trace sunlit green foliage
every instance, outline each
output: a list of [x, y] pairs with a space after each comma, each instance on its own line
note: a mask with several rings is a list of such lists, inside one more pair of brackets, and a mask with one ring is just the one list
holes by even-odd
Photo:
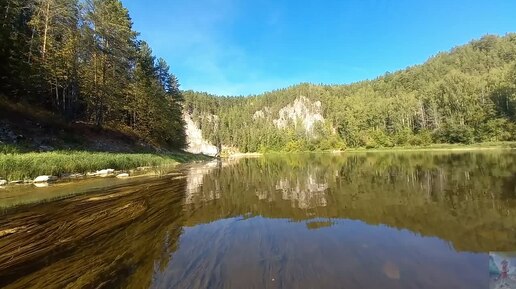
[[183, 148], [186, 144], [181, 109], [182, 97], [179, 90], [179, 83], [163, 59], [156, 60], [147, 44], [137, 39], [137, 33], [132, 28], [132, 22], [128, 11], [119, 0], [7, 0], [0, 3], [0, 59], [2, 66], [0, 70], [0, 93], [6, 96], [13, 102], [21, 102], [51, 110], [71, 121], [87, 121], [100, 127], [107, 126], [124, 131], [131, 130], [141, 137], [142, 141], [169, 148]]
[[[516, 34], [509, 34], [503, 37], [489, 35], [446, 53], [441, 53], [431, 58], [424, 64], [411, 67], [395, 73], [388, 73], [376, 79], [347, 85], [317, 85], [306, 83], [250, 97], [214, 97], [205, 93], [185, 92], [185, 105], [199, 123], [206, 137], [214, 142], [237, 147], [242, 151], [297, 150], [339, 149], [344, 146], [373, 148], [411, 145], [420, 146], [435, 143], [471, 143], [516, 140]], [[292, 126], [285, 129], [276, 129], [272, 120], [278, 117], [278, 111], [302, 95], [313, 101], [321, 101], [328, 127], [313, 135], [298, 131]], [[253, 119], [254, 113], [265, 108], [271, 112], [264, 119]], [[218, 122], [212, 120], [208, 115], [218, 115]]]

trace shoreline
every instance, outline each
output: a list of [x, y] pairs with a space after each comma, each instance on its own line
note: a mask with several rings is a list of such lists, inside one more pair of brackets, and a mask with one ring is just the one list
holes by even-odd
[[44, 183], [55, 183], [78, 180], [105, 177], [117, 177], [130, 178], [134, 176], [149, 174], [151, 170], [160, 171], [167, 167], [173, 168], [181, 164], [212, 160], [212, 157], [181, 152], [169, 153], [119, 153], [76, 151], [54, 151], [52, 152], [34, 152], [22, 153], [0, 154], [0, 188], [22, 185], [28, 185], [37, 184], [40, 177], [45, 177], [41, 183], [44, 187]]
[[[151, 166], [115, 171], [108, 175], [101, 175], [83, 174], [79, 177], [75, 178], [67, 174], [52, 182], [40, 184], [29, 182], [18, 184], [9, 184], [5, 186], [0, 186], [0, 211], [20, 206], [57, 199], [66, 198], [123, 184], [136, 183], [157, 177], [170, 176], [178, 178], [184, 177], [180, 171], [206, 162], [215, 160], [230, 161], [245, 158], [258, 158], [269, 155], [307, 154], [307, 153], [344, 155], [348, 154], [377, 153], [444, 152], [459, 152], [506, 150], [516, 150], [516, 143], [504, 143], [492, 144], [456, 145], [437, 145], [425, 147], [407, 147], [372, 149], [361, 148], [338, 151], [287, 152], [247, 153], [240, 153], [217, 158], [202, 155], [180, 154], [181, 158], [176, 155], [175, 161], [170, 157], [169, 162], [156, 166]], [[128, 172], [130, 176], [122, 178], [116, 178], [117, 173]]]
[[121, 186], [125, 186], [133, 184], [137, 184], [162, 178], [181, 179], [186, 178], [185, 172], [191, 168], [197, 166], [202, 166], [211, 160], [203, 160], [201, 161], [193, 161], [155, 168], [149, 168], [137, 174], [124, 178], [117, 178], [116, 175], [100, 176], [87, 176], [75, 179], [67, 178], [48, 183], [44, 186], [37, 186], [33, 183], [19, 184], [5, 186], [0, 188], [0, 216], [4, 212], [22, 206], [50, 202], [69, 198], [91, 193], [97, 193], [102, 194], [102, 191], [112, 189]]
[[232, 159], [245, 158], [249, 158], [260, 157], [264, 155], [264, 153], [256, 152], [250, 152], [246, 153], [236, 153], [228, 155], [221, 156], [222, 159]]
[[[457, 151], [455, 152], [465, 151], [500, 150], [516, 150], [516, 142], [495, 142], [491, 143], [460, 144], [434, 144], [426, 146], [411, 146], [368, 148], [363, 147], [353, 148], [349, 148], [342, 150], [331, 150], [309, 151], [270, 151], [263, 153], [255, 153], [261, 155], [274, 154], [285, 154], [308, 153], [330, 153], [334, 154], [351, 153], [366, 153], [389, 152], [412, 152], [451, 151]], [[256, 155], [253, 153], [246, 153], [250, 155]]]
[[[178, 152], [165, 154], [149, 153], [138, 154], [124, 153], [93, 152], [77, 151], [55, 151], [53, 152], [0, 154], [0, 189], [17, 186], [39, 185], [33, 180], [39, 176], [53, 176], [54, 180], [48, 182], [43, 182], [41, 186], [49, 183], [56, 184], [69, 183], [96, 178], [114, 178], [119, 174], [130, 174], [125, 179], [146, 176], [153, 176], [160, 175], [159, 171], [167, 167], [171, 169], [181, 165], [186, 165], [216, 159], [207, 155]], [[502, 150], [516, 150], [516, 142], [492, 142], [494, 143], [460, 144], [434, 144], [427, 146], [374, 148], [350, 148], [342, 150], [285, 152], [279, 151], [239, 153], [221, 156], [220, 159], [258, 158], [266, 155], [316, 153], [344, 154], [349, 153], [379, 153], [412, 152], [456, 152]], [[110, 174], [99, 174], [99, 171], [110, 169]], [[24, 177], [9, 177], [14, 175]], [[112, 160], [105, 160], [111, 156]], [[83, 169], [86, 165], [90, 169]], [[80, 165], [74, 162], [82, 162]], [[7, 163], [11, 161], [16, 164]], [[69, 158], [64, 160], [60, 158]]]
[[434, 151], [471, 151], [494, 150], [516, 150], [516, 142], [508, 144], [483, 144], [461, 145], [449, 144], [432, 146], [410, 147], [401, 147], [379, 148], [368, 149], [364, 148], [359, 148], [347, 149], [339, 152], [415, 152], [419, 151], [423, 152], [425, 151], [429, 152]]

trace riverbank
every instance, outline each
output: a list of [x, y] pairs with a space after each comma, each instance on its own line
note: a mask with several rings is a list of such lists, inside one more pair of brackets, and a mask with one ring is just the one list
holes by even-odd
[[350, 148], [339, 152], [372, 152], [407, 151], [458, 151], [479, 150], [502, 149], [516, 149], [516, 142], [488, 142], [486, 143], [462, 144], [433, 144], [425, 146], [406, 146], [394, 147], [370, 148]]
[[243, 156], [257, 156], [271, 154], [307, 153], [345, 153], [368, 152], [399, 152], [422, 151], [463, 151], [503, 149], [516, 149], [516, 142], [489, 142], [487, 143], [463, 144], [434, 144], [423, 146], [402, 146], [388, 147], [368, 148], [362, 147], [352, 148], [348, 148], [341, 150], [325, 150], [303, 151], [269, 151], [262, 153], [250, 153], [240, 154]]
[[[105, 169], [110, 169], [123, 172], [142, 167], [158, 167], [167, 166], [190, 162], [210, 160], [211, 157], [183, 152], [164, 153], [160, 154], [150, 153], [120, 153], [77, 151], [53, 151], [53, 152], [5, 153], [0, 154], [0, 179], [9, 182], [31, 182], [35, 178], [42, 175], [54, 176], [60, 178], [73, 174], [84, 175]], [[516, 142], [491, 142], [493, 143], [461, 144], [433, 144], [428, 146], [412, 147], [394, 147], [369, 149], [363, 148], [351, 148], [340, 151], [330, 151], [334, 153], [371, 152], [410, 151], [457, 151], [503, 149], [516, 149]], [[245, 154], [236, 154], [225, 157], [231, 158], [248, 157], [258, 157], [264, 155], [261, 153], [249, 153]], [[292, 152], [269, 152], [265, 154], [283, 154]]]
[[144, 153], [119, 153], [76, 151], [55, 151], [49, 152], [11, 153], [4, 154], [0, 154], [0, 180], [4, 180], [8, 183], [30, 182], [40, 175], [53, 176], [60, 178], [73, 174], [80, 176], [84, 176], [100, 170], [108, 169], [123, 172], [143, 167], [151, 167], [172, 166], [182, 163], [209, 160], [211, 157], [183, 152], [172, 152], [160, 154]]

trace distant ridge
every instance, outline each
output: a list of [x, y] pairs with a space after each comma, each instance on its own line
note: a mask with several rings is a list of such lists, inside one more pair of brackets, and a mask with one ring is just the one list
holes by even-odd
[[[424, 145], [434, 143], [471, 143], [516, 140], [516, 34], [511, 33], [504, 36], [486, 35], [480, 39], [433, 56], [423, 64], [380, 76], [373, 80], [362, 81], [346, 85], [317, 85], [306, 83], [247, 97], [219, 97], [206, 93], [190, 91], [183, 92], [185, 99], [184, 106], [202, 131], [205, 138], [215, 145], [219, 144], [238, 148], [241, 152], [249, 152], [273, 150], [280, 151], [317, 150], [340, 149], [344, 147], [365, 147], [369, 148], [414, 145]], [[274, 119], [278, 119], [280, 111], [291, 105], [302, 96], [312, 102], [321, 101], [322, 117], [327, 120], [316, 125], [308, 134], [295, 124], [306, 120], [293, 118], [289, 124], [279, 128], [274, 124]], [[257, 121], [253, 116], [264, 109], [269, 111], [268, 116]], [[206, 115], [218, 115], [218, 121], [207, 121]]]

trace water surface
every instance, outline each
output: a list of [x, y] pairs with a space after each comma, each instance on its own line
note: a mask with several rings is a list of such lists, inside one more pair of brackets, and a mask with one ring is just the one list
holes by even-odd
[[482, 152], [448, 153], [441, 152], [330, 154], [292, 154], [217, 162], [182, 169], [184, 177], [170, 176], [144, 180], [44, 204], [24, 206], [8, 210], [0, 221], [0, 284], [12, 288], [193, 288], [489, 288], [489, 252], [516, 252], [516, 153], [511, 151], [488, 151]]

